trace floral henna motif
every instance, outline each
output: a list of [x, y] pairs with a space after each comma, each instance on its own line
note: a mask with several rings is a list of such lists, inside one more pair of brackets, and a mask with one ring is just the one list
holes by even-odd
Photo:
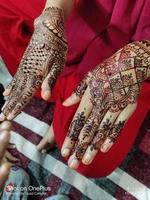
[[81, 82], [78, 86], [75, 92], [76, 95], [81, 98], [84, 93], [85, 89], [86, 89], [87, 85], [85, 80], [81, 81]]
[[88, 145], [88, 142], [79, 141], [77, 142], [76, 143], [72, 151], [73, 152], [75, 152], [75, 155], [78, 160], [82, 160], [83, 155], [84, 155]]
[[93, 136], [98, 125], [98, 122], [96, 118], [91, 119], [89, 118], [86, 122], [86, 124], [84, 128], [83, 127], [83, 131], [82, 138], [79, 140], [78, 141], [73, 149], [73, 152], [75, 152], [76, 158], [79, 160], [81, 160], [88, 146], [89, 142], [89, 141]]
[[91, 151], [95, 150], [99, 150], [100, 147], [102, 143], [108, 134], [111, 129], [112, 124], [110, 119], [112, 117], [113, 116], [109, 116], [111, 117], [106, 119], [107, 120], [103, 122], [101, 128], [99, 128], [95, 135], [95, 137], [92, 142], [91, 147]]
[[67, 43], [65, 38], [64, 29], [64, 19], [63, 12], [61, 9], [54, 7], [49, 7], [35, 20], [34, 25], [34, 32], [31, 39], [29, 44], [23, 56], [21, 61], [17, 72], [14, 79], [9, 87], [12, 87], [13, 89], [6, 105], [2, 113], [6, 116], [14, 107], [16, 103], [20, 103], [15, 108], [14, 112], [18, 112], [28, 103], [30, 99], [34, 94], [36, 90], [40, 87], [43, 81], [49, 73], [48, 83], [50, 88], [54, 86], [56, 79], [63, 68], [65, 64], [65, 62], [67, 51]]
[[83, 112], [79, 113], [78, 112], [77, 118], [76, 116], [75, 120], [73, 120], [70, 126], [69, 131], [68, 137], [72, 140], [70, 141], [76, 142], [76, 141], [78, 138], [78, 136], [81, 130], [84, 125], [86, 120], [85, 113]]
[[124, 126], [125, 125], [125, 121], [120, 121], [116, 124], [115, 124], [110, 133], [108, 136], [109, 139], [113, 142], [115, 142], [116, 138], [118, 137], [120, 132]]
[[[91, 151], [100, 149], [100, 147], [108, 137], [113, 143], [119, 135], [127, 120], [117, 122], [117, 124], [113, 124], [108, 117], [101, 125], [101, 120], [102, 120], [104, 115], [108, 110], [112, 113], [121, 113], [129, 104], [133, 104], [133, 105], [137, 102], [140, 91], [142, 84], [150, 75], [150, 41], [144, 41], [142, 42], [134, 42], [127, 45], [101, 64], [96, 67], [90, 74], [88, 78], [88, 83], [84, 84], [82, 81], [81, 85], [77, 88], [76, 94], [81, 97], [83, 94], [88, 84], [90, 92], [91, 98], [91, 102], [95, 111], [94, 113], [98, 113], [93, 116], [96, 122], [96, 129], [94, 122], [89, 117], [87, 120], [83, 130], [79, 136], [80, 129], [76, 130], [75, 125], [72, 130], [72, 134], [77, 132], [75, 139], [76, 143], [73, 151], [78, 159], [81, 160], [89, 144], [91, 147]], [[98, 128], [98, 124], [100, 124], [100, 128]], [[85, 122], [81, 125], [83, 126]]]
[[[91, 100], [94, 105], [99, 105], [100, 110], [104, 108], [110, 109], [111, 112], [117, 112], [122, 110], [129, 104], [133, 104], [137, 101], [141, 86], [141, 83], [150, 75], [149, 71], [150, 61], [150, 41], [145, 41], [143, 42], [138, 42], [132, 43], [128, 45], [121, 50], [120, 50], [110, 58], [105, 61], [94, 70], [92, 76], [91, 80], [89, 82], [90, 91], [92, 96]], [[123, 127], [124, 127], [125, 121], [120, 121], [111, 128], [112, 124], [108, 118], [103, 124], [101, 128], [97, 131], [91, 145], [91, 150], [98, 149], [100, 148], [100, 146], [107, 136], [112, 142], [116, 142], [115, 141]], [[115, 69], [112, 69], [114, 65]]]

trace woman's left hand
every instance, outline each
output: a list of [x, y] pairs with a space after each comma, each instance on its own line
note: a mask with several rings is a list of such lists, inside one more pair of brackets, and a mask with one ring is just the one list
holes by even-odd
[[116, 140], [125, 124], [137, 107], [137, 102], [142, 84], [142, 82], [150, 76], [150, 41], [143, 41], [141, 42], [135, 42], [127, 45], [101, 64], [96, 67], [93, 71], [88, 74], [78, 87], [76, 91], [62, 104], [65, 106], [70, 106], [76, 103], [80, 102], [79, 106], [69, 128], [68, 133], [62, 148], [62, 156], [66, 157], [70, 156], [68, 163], [70, 167], [76, 169], [82, 160], [83, 164], [89, 165], [93, 160], [99, 150], [105, 153], [110, 149]]

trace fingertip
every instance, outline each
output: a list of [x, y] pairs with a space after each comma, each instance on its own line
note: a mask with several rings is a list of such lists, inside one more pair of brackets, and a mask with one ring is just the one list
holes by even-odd
[[5, 92], [3, 92], [3, 96], [5, 97], [9, 95]]
[[4, 93], [3, 91], [3, 96], [9, 96], [11, 91], [11, 89], [5, 89]]
[[69, 98], [65, 100], [62, 104], [62, 105], [67, 107], [68, 105], [69, 107], [69, 100], [70, 102]]
[[1, 122], [5, 120], [6, 118], [6, 117], [2, 112], [0, 115], [0, 120]]
[[46, 143], [47, 145], [47, 139], [46, 141], [44, 137], [39, 143], [36, 148], [37, 148], [37, 150], [41, 152], [44, 148], [45, 150]]
[[68, 161], [68, 166], [73, 169], [77, 169], [78, 168], [80, 163], [78, 159], [76, 158], [74, 158]]
[[48, 150], [44, 149], [42, 150], [41, 151], [42, 155], [43, 154], [47, 152], [47, 151]]
[[113, 142], [108, 138], [107, 138], [102, 145], [100, 149], [102, 151], [100, 152], [107, 153], [109, 151], [112, 146], [113, 146], [114, 142]]
[[12, 127], [12, 125], [10, 121], [6, 121], [2, 122], [2, 124], [0, 126], [1, 130], [6, 130], [10, 131]]
[[69, 148], [65, 148], [61, 150], [61, 155], [64, 157], [68, 157], [70, 154], [70, 149]]
[[51, 95], [51, 93], [50, 89], [48, 90], [43, 90], [41, 93], [42, 98], [46, 101], [48, 101]]
[[75, 104], [79, 102], [80, 101], [80, 97], [79, 97], [74, 93], [62, 103], [62, 105], [67, 107], [68, 106], [74, 105]]

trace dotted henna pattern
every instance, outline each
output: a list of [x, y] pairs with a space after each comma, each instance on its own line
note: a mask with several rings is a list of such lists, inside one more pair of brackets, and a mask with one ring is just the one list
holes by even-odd
[[65, 38], [64, 29], [64, 15], [62, 10], [58, 8], [54, 7], [49, 7], [37, 18], [35, 19], [34, 24], [34, 32], [27, 48], [21, 60], [19, 67], [15, 76], [13, 80], [8, 87], [13, 89], [9, 97], [7, 102], [8, 102], [3, 110], [3, 114], [6, 116], [13, 110], [13, 114], [17, 115], [29, 101], [31, 99], [35, 92], [41, 85], [43, 81], [48, 74], [48, 80], [49, 86], [51, 90], [55, 83], [56, 79], [64, 67], [66, 58], [67, 50], [67, 43]]

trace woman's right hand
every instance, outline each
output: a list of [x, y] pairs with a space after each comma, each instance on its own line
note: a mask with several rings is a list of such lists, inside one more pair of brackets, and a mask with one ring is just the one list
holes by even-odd
[[48, 100], [51, 94], [51, 90], [55, 83], [56, 79], [65, 65], [66, 56], [67, 52], [67, 43], [65, 38], [64, 29], [64, 16], [63, 12], [60, 8], [54, 7], [49, 7], [35, 20], [34, 25], [35, 29], [33, 35], [27, 48], [20, 63], [18, 70], [12, 81], [8, 86], [4, 92], [4, 96], [8, 96], [8, 98], [3, 108], [2, 107], [2, 112], [0, 116], [0, 121], [11, 120], [16, 117], [27, 104], [33, 96], [38, 88], [42, 89], [41, 95], [43, 99]]

